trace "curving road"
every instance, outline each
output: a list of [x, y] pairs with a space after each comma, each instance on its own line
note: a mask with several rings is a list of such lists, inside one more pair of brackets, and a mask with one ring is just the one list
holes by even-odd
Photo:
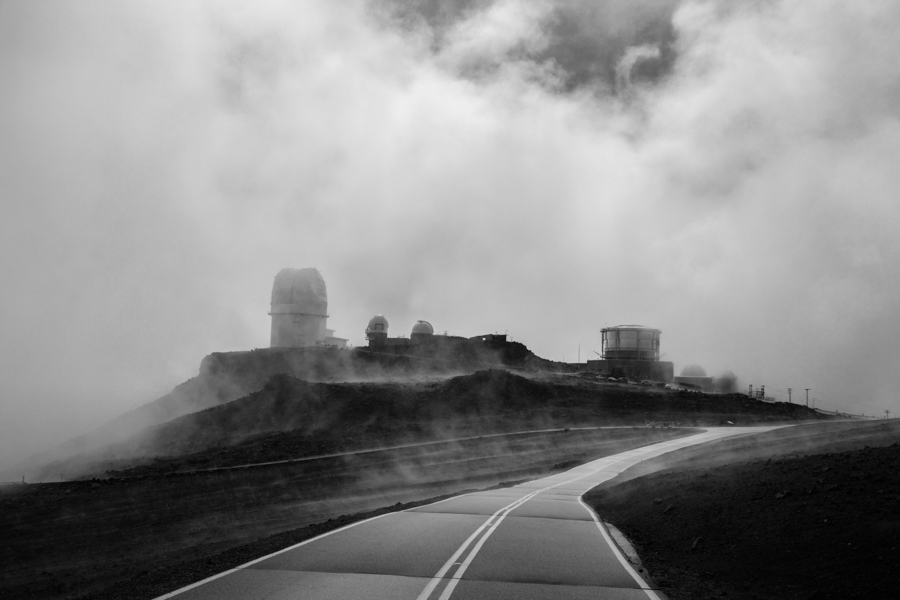
[[544, 598], [633, 600], [660, 597], [629, 565], [593, 513], [580, 499], [584, 493], [642, 460], [689, 446], [736, 435], [768, 431], [774, 427], [758, 428], [714, 428], [700, 434], [647, 446], [590, 462], [565, 472], [505, 489], [474, 493], [352, 524], [160, 597], [188, 600], [387, 599], [429, 600], [470, 599], [522, 600]]

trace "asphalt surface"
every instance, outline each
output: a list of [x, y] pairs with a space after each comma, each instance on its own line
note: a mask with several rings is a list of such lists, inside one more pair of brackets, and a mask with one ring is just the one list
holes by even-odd
[[158, 598], [188, 600], [387, 599], [431, 600], [464, 599], [522, 600], [543, 598], [632, 600], [664, 598], [640, 577], [620, 552], [594, 514], [580, 499], [584, 493], [642, 460], [688, 446], [732, 436], [767, 431], [773, 427], [747, 428], [711, 428], [704, 433], [643, 447], [587, 463], [574, 469], [510, 488], [463, 495], [440, 502], [355, 523]]

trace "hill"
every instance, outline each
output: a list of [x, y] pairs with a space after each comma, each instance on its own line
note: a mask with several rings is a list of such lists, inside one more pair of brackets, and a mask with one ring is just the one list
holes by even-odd
[[488, 369], [445, 379], [403, 382], [315, 383], [284, 374], [273, 375], [261, 389], [239, 399], [140, 430], [128, 440], [110, 444], [92, 452], [50, 463], [42, 473], [46, 478], [62, 472], [70, 477], [108, 473], [115, 476], [223, 467], [390, 446], [511, 432], [561, 428], [633, 425], [656, 421], [672, 422], [692, 426], [786, 422], [824, 418], [817, 413], [800, 405], [762, 402], [739, 395], [708, 395], [604, 382], [566, 375], [533, 375], [526, 377], [501, 369]]
[[[198, 375], [175, 387], [170, 393], [116, 418], [88, 434], [78, 437], [28, 459], [18, 468], [32, 477], [51, 463], [57, 464], [76, 457], [98, 453], [111, 446], [123, 446], [143, 429], [212, 407], [219, 406], [258, 391], [275, 375], [284, 374], [312, 382], [409, 381], [424, 378], [444, 378], [493, 366], [521, 369], [561, 370], [566, 366], [536, 357], [523, 344], [495, 340], [484, 342], [449, 336], [435, 336], [433, 343], [377, 349], [360, 348], [344, 349], [323, 347], [258, 349], [240, 352], [212, 353], [201, 361]], [[55, 472], [56, 479], [64, 470]]]

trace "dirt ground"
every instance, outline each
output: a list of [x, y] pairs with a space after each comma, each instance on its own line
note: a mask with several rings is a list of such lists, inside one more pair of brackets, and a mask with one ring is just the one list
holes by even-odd
[[[738, 462], [716, 466], [721, 457], [704, 462], [696, 452], [668, 464], [669, 470], [622, 482], [612, 481], [587, 495], [586, 502], [631, 539], [652, 577], [672, 600], [697, 600], [722, 597], [737, 599], [810, 600], [900, 597], [900, 457], [900, 426], [896, 423], [857, 424], [840, 429], [822, 426], [793, 439], [788, 429], [769, 439], [769, 458]], [[747, 442], [734, 441], [731, 449], [739, 448]], [[810, 443], [809, 438], [821, 438], [819, 446]], [[854, 443], [860, 449], [847, 450]]]

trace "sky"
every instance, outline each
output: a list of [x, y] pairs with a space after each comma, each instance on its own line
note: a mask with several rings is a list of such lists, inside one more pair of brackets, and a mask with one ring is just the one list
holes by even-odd
[[545, 358], [572, 362], [596, 357], [602, 327], [634, 322], [662, 329], [661, 349], [678, 370], [696, 362], [713, 375], [725, 370], [783, 400], [807, 387], [820, 408], [900, 416], [900, 269], [900, 36], [900, 2], [887, 1], [493, 0], [120, 1], [0, 0], [0, 457], [6, 464], [89, 430], [194, 376], [204, 354], [268, 346], [271, 282], [280, 268], [318, 267], [328, 286], [330, 327], [359, 346], [370, 315], [387, 315], [393, 335], [406, 334], [418, 318], [454, 336], [504, 332]]

